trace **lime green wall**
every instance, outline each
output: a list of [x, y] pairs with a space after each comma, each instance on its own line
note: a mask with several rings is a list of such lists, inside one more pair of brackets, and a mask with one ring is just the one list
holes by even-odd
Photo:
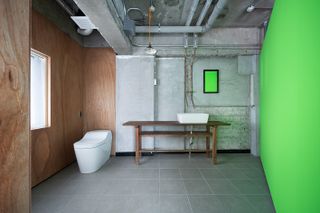
[[320, 83], [320, 1], [314, 0], [299, 1], [295, 0], [276, 0], [264, 43], [261, 58], [261, 137], [261, 158], [276, 209], [278, 213], [313, 212], [320, 212]]

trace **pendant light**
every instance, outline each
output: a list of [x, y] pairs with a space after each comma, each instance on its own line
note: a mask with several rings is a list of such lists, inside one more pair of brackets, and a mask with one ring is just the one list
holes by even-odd
[[145, 54], [151, 55], [155, 55], [157, 52], [157, 50], [152, 47], [151, 40], [151, 22], [152, 14], [155, 10], [154, 6], [151, 3], [150, 6], [148, 9], [148, 23], [149, 27], [148, 36], [148, 44], [149, 42], [148, 46], [145, 51], [147, 53]]

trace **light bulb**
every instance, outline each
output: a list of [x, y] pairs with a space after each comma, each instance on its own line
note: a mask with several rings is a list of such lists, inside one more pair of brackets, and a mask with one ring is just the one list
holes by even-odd
[[253, 12], [255, 10], [255, 6], [253, 5], [251, 5], [247, 7], [246, 11], [249, 13]]
[[146, 54], [151, 55], [155, 55], [157, 52], [156, 48], [155, 50], [150, 44], [146, 49], [146, 51], [145, 49]]

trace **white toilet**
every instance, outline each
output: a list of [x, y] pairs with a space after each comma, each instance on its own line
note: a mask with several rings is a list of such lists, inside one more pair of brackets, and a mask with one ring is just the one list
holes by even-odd
[[90, 131], [86, 133], [82, 139], [74, 144], [74, 148], [77, 160], [81, 173], [92, 173], [96, 171], [101, 168], [110, 157], [112, 140], [112, 135], [111, 131], [107, 130], [97, 130], [93, 131]]

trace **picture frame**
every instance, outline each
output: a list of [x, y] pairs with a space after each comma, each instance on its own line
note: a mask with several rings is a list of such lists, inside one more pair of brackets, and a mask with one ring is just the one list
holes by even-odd
[[217, 69], [207, 69], [203, 70], [203, 93], [207, 94], [218, 93], [219, 93], [219, 70]]

